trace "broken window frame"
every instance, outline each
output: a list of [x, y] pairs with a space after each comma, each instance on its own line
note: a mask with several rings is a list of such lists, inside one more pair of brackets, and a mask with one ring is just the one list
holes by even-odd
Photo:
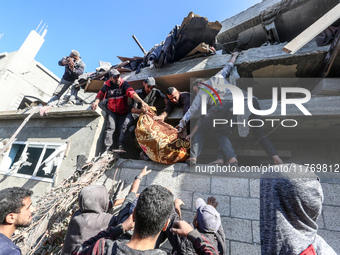
[[[19, 160], [14, 162], [14, 158], [10, 166], [6, 169], [0, 169], [0, 174], [5, 175], [22, 178], [30, 179], [35, 180], [52, 183], [55, 183], [55, 179], [57, 175], [58, 170], [62, 162], [65, 152], [67, 145], [66, 143], [58, 143], [36, 142], [31, 142], [15, 141], [11, 146], [10, 150], [6, 152], [1, 162], [0, 167], [3, 161], [10, 158], [9, 155], [12, 149], [13, 145], [17, 144], [26, 146], [21, 153]], [[42, 148], [39, 158], [32, 174], [28, 174], [18, 173], [19, 168], [11, 169], [14, 163], [18, 162], [23, 154], [26, 153], [29, 147], [32, 148]], [[53, 161], [55, 157], [59, 157], [56, 165], [56, 169], [54, 173], [52, 178], [46, 177], [42, 177], [36, 176], [43, 162], [44, 157], [47, 149], [55, 149], [55, 152], [58, 148], [61, 151], [52, 159]]]

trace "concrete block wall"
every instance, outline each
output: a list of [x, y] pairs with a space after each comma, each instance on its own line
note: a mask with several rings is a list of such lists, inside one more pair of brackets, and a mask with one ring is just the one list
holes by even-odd
[[[134, 178], [142, 169], [146, 165], [153, 171], [142, 180], [139, 192], [149, 185], [154, 184], [159, 184], [170, 188], [174, 193], [176, 198], [181, 198], [185, 204], [182, 208], [182, 218], [191, 223], [195, 214], [195, 200], [200, 197], [206, 200], [210, 196], [214, 196], [219, 203], [217, 208], [221, 216], [226, 238], [228, 254], [232, 255], [237, 254], [260, 254], [260, 230], [259, 226], [260, 194], [259, 189], [261, 181], [257, 178], [237, 178], [213, 175], [190, 173], [187, 165], [182, 163], [169, 166], [155, 163], [150, 161], [124, 160], [120, 159], [112, 169], [107, 171], [106, 178], [112, 178], [117, 169], [116, 181], [120, 179], [125, 181], [125, 186], [119, 197], [122, 198], [126, 195]], [[322, 182], [325, 197], [323, 211], [321, 216], [318, 221], [319, 229], [318, 233], [331, 245], [336, 252], [340, 254], [340, 224], [338, 218], [340, 214], [340, 180], [331, 179], [327, 179]], [[164, 244], [166, 248], [170, 249], [169, 244]]]

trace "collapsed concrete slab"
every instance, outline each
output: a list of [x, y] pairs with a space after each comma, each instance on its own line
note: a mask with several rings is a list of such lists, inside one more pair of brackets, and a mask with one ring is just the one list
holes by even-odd
[[237, 47], [241, 49], [248, 49], [254, 47], [258, 47], [267, 41], [272, 42], [286, 42], [291, 40], [320, 18], [328, 11], [340, 2], [333, 0], [325, 0], [321, 1], [317, 0], [265, 0], [236, 15], [221, 22], [223, 26], [216, 38], [221, 47], [228, 51], [232, 51]]
[[[237, 67], [239, 75], [243, 78], [267, 78], [278, 77], [282, 78], [309, 77], [316, 77], [318, 73], [323, 60], [330, 46], [317, 47], [314, 40], [301, 49], [300, 51], [293, 56], [282, 51], [285, 44], [263, 46], [258, 48], [253, 48], [243, 52], [239, 57], [235, 64]], [[144, 68], [140, 73], [136, 74], [133, 72], [123, 75], [123, 78], [128, 81], [131, 87], [138, 88], [142, 86], [142, 82], [147, 76], [151, 76], [155, 77], [158, 86], [161, 90], [165, 91], [167, 87], [174, 86], [180, 91], [190, 91], [190, 79], [195, 78], [209, 78], [221, 70], [231, 57], [226, 53], [225, 55], [214, 55], [210, 57], [200, 58], [174, 63], [159, 69]], [[258, 95], [264, 99], [268, 94], [268, 88], [264, 88], [258, 91]], [[243, 88], [242, 84], [238, 85]], [[313, 89], [313, 86], [308, 89]]]

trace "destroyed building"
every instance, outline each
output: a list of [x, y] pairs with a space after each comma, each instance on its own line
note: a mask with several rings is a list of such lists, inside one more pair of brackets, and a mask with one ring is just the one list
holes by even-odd
[[[277, 120], [294, 119], [299, 122], [295, 128], [276, 127], [274, 131], [268, 124], [264, 128], [284, 162], [303, 164], [327, 165], [339, 170], [340, 118], [340, 88], [339, 77], [340, 57], [337, 55], [326, 77], [324, 71], [325, 59], [333, 44], [317, 46], [314, 37], [307, 40], [305, 45], [293, 55], [283, 51], [286, 45], [339, 4], [337, 0], [291, 0], [287, 1], [273, 0], [266, 0], [240, 13], [221, 22], [222, 27], [216, 38], [216, 49], [223, 51], [224, 55], [214, 54], [172, 63], [161, 67], [152, 69], [145, 67], [138, 73], [134, 71], [126, 71], [122, 76], [135, 89], [141, 87], [143, 79], [148, 76], [154, 76], [159, 89], [164, 90], [171, 85], [182, 91], [190, 91], [190, 78], [207, 78], [218, 72], [226, 63], [229, 58], [229, 53], [236, 48], [244, 52], [235, 63], [239, 77], [251, 79], [254, 85], [254, 94], [259, 100], [262, 109], [270, 109], [272, 101], [272, 87], [280, 87], [291, 86], [292, 79], [295, 87], [303, 87], [312, 92], [312, 98], [304, 105], [312, 115], [307, 117], [296, 107], [290, 105], [287, 110], [287, 115], [283, 117], [279, 106], [269, 117]], [[117, 168], [116, 180], [124, 180], [126, 185], [121, 196], [126, 194], [133, 179], [146, 164], [153, 171], [141, 183], [140, 190], [151, 184], [161, 184], [169, 187], [185, 203], [182, 214], [185, 220], [191, 221], [195, 210], [194, 201], [199, 197], [206, 198], [212, 195], [217, 198], [227, 241], [228, 254], [260, 254], [259, 215], [259, 181], [260, 173], [250, 173], [246, 175], [224, 174], [220, 175], [200, 174], [195, 173], [185, 164], [164, 165], [148, 161], [119, 159], [114, 167], [106, 172], [100, 181], [110, 188]], [[46, 119], [35, 114], [19, 134], [13, 148], [26, 151], [35, 148], [44, 153], [60, 148], [52, 177], [39, 177], [40, 165], [47, 158], [40, 153], [33, 173], [10, 173], [10, 165], [20, 160], [11, 154], [12, 148], [0, 161], [1, 187], [16, 185], [32, 188], [41, 194], [48, 188], [56, 185], [76, 169], [76, 157], [81, 154], [89, 158], [98, 156], [101, 151], [102, 137], [105, 115], [101, 110], [95, 111], [90, 110], [89, 105], [84, 105], [53, 109]], [[340, 227], [337, 217], [340, 213], [340, 200], [338, 194], [340, 190], [339, 172], [316, 172], [320, 176], [325, 197], [323, 211], [319, 220], [319, 234], [340, 254]], [[264, 165], [270, 163], [264, 151], [250, 135], [245, 138], [232, 135], [231, 139], [240, 161], [247, 165]], [[7, 142], [25, 117], [33, 110], [25, 109], [17, 111], [23, 99], [7, 108], [1, 104], [0, 121], [0, 138]], [[47, 101], [59, 79], [50, 74], [51, 89], [41, 92], [40, 100]], [[98, 92], [103, 83], [92, 80], [86, 84], [85, 92]], [[0, 74], [6, 74], [7, 58], [19, 52], [0, 55]], [[179, 109], [169, 116], [168, 122], [174, 125], [181, 119], [182, 113]], [[256, 79], [271, 78], [275, 83], [257, 83]], [[248, 84], [242, 84], [242, 78], [237, 85], [245, 90]], [[339, 17], [333, 26], [340, 26]], [[6, 80], [0, 76], [0, 86]], [[26, 76], [19, 72], [16, 76]], [[32, 80], [31, 85], [38, 86]], [[39, 77], [49, 72], [44, 71]], [[12, 159], [10, 164], [5, 160]]]

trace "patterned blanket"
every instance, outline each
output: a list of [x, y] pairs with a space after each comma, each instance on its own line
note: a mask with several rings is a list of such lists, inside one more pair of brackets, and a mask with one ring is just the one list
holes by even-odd
[[150, 159], [156, 162], [167, 164], [173, 164], [177, 162], [181, 162], [186, 160], [189, 156], [190, 152], [190, 142], [182, 138], [178, 137], [177, 129], [168, 124], [167, 124], [162, 121], [157, 121], [153, 120], [153, 116], [156, 116], [155, 109], [153, 106], [148, 112], [144, 114], [140, 114], [139, 120], [136, 127], [135, 132], [137, 140], [139, 144], [142, 149]]

